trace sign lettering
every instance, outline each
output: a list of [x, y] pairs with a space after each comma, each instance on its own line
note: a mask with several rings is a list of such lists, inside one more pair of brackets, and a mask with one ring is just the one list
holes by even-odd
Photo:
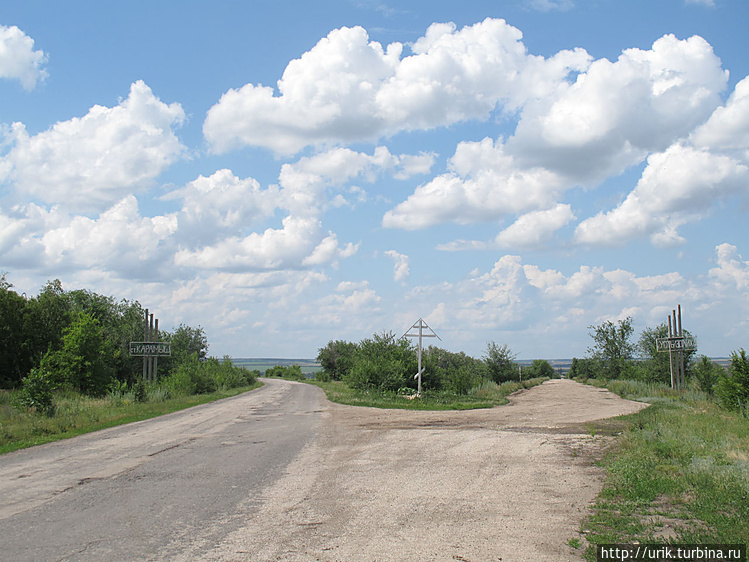
[[656, 339], [656, 347], [658, 352], [679, 351], [696, 350], [696, 340], [690, 336], [686, 336], [684, 337], [660, 338]]
[[130, 356], [144, 356], [148, 357], [155, 356], [171, 356], [171, 342], [130, 342], [129, 348], [130, 348]]

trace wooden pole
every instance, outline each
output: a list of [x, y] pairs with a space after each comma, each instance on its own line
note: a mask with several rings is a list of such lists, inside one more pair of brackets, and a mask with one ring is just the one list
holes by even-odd
[[[679, 351], [679, 360], [680, 382], [680, 388], [684, 389], [686, 388], [685, 371], [685, 367], [684, 356], [685, 352], [682, 346]], [[682, 322], [681, 307], [679, 303], [678, 307], [678, 325], [679, 337], [683, 338]]]
[[[145, 310], [144, 327], [144, 341], [148, 341], [148, 321], [149, 313], [148, 309]], [[143, 381], [147, 383], [148, 377], [147, 364], [147, 358], [144, 354], [143, 359]]]
[[[156, 383], [157, 379], [158, 356], [157, 354], [153, 359], [153, 378], [152, 382]], [[154, 341], [157, 342], [159, 341], [159, 335], [158, 337], [159, 329], [158, 324], [159, 320], [157, 318], [155, 321], [155, 336]]]
[[[669, 343], [669, 356], [670, 366], [671, 388], [675, 390], [674, 364], [673, 359], [673, 352], [670, 345], [670, 340]], [[668, 321], [668, 337], [671, 338], [673, 337], [672, 323], [672, 319], [669, 314]]]
[[[154, 315], [152, 312], [149, 317], [149, 337], [147, 341], [149, 342], [153, 341], [154, 319]], [[149, 355], [148, 360], [148, 381], [153, 383], [153, 357]]]

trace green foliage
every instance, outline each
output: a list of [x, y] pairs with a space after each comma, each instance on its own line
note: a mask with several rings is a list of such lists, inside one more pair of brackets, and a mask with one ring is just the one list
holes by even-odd
[[700, 389], [709, 395], [714, 394], [714, 388], [721, 376], [725, 374], [725, 369], [719, 365], [712, 363], [709, 358], [703, 355], [696, 363], [692, 369], [692, 373]]
[[519, 380], [520, 376], [518, 366], [515, 362], [516, 355], [512, 353], [507, 344], [500, 346], [493, 341], [489, 341], [487, 347], [484, 358], [489, 377], [496, 383], [500, 383], [512, 380]]
[[546, 360], [536, 359], [528, 370], [526, 370], [526, 378], [553, 378], [556, 376], [556, 372], [550, 363]]
[[341, 380], [349, 374], [354, 363], [355, 355], [358, 346], [354, 343], [341, 340], [330, 340], [325, 348], [320, 348], [317, 356], [317, 360], [322, 367], [324, 373], [323, 377], [327, 376], [329, 380]]
[[10, 388], [18, 384], [31, 367], [31, 359], [25, 349], [24, 321], [27, 303], [24, 297], [11, 290], [12, 284], [6, 281], [6, 277], [4, 273], [0, 277], [0, 388]]
[[99, 321], [88, 312], [78, 312], [70, 326], [64, 329], [61, 350], [46, 353], [41, 364], [41, 369], [47, 372], [62, 386], [74, 389], [88, 395], [95, 396], [103, 395], [112, 380], [113, 370], [106, 358], [112, 354], [103, 334]]
[[422, 365], [425, 371], [422, 377], [422, 382], [425, 388], [436, 390], [444, 390], [460, 395], [466, 395], [475, 386], [479, 384], [487, 372], [484, 362], [469, 356], [462, 352], [454, 353], [438, 347], [430, 346], [423, 352]]
[[419, 368], [415, 351], [409, 341], [404, 338], [396, 339], [392, 332], [382, 332], [362, 341], [356, 350], [354, 364], [350, 372], [343, 380], [352, 387], [358, 389], [366, 389], [373, 388], [385, 391], [395, 391], [402, 387], [413, 387], [413, 377]]
[[205, 394], [254, 384], [256, 380], [254, 373], [246, 369], [234, 366], [228, 356], [224, 357], [223, 362], [213, 357], [202, 361], [196, 353], [180, 362], [174, 370], [161, 382], [161, 386], [169, 391], [172, 396], [186, 396], [196, 394]]
[[588, 358], [577, 359], [579, 358], [573, 358], [568, 376], [571, 379], [579, 380], [583, 382], [590, 378], [595, 378], [601, 369], [599, 363], [598, 359]]
[[276, 377], [288, 380], [292, 380], [301, 381], [306, 379], [299, 365], [293, 365], [287, 366], [277, 365], [265, 371], [265, 377]]
[[722, 405], [727, 409], [740, 411], [746, 418], [749, 413], [749, 360], [744, 349], [742, 349], [738, 352], [733, 352], [731, 356], [731, 363], [727, 373], [721, 375], [717, 383], [715, 392]]
[[[615, 423], [616, 431], [624, 430], [617, 446], [609, 449], [602, 462], [608, 473], [605, 485], [593, 509], [593, 514], [584, 525], [585, 536], [593, 545], [607, 543], [664, 542], [657, 535], [665, 530], [674, 535], [670, 542], [698, 544], [741, 542], [749, 535], [749, 483], [747, 479], [746, 452], [749, 448], [749, 425], [742, 419], [722, 411], [703, 394], [671, 390], [670, 385], [637, 381], [610, 381], [607, 386], [612, 391], [651, 402], [651, 406], [629, 417], [599, 422], [604, 426]], [[592, 548], [588, 559], [595, 560]]]
[[50, 416], [54, 414], [53, 392], [55, 388], [55, 384], [49, 374], [39, 369], [32, 369], [28, 376], [24, 377], [21, 389], [14, 395], [13, 404], [20, 409], [28, 409], [40, 414]]
[[632, 326], [632, 318], [628, 317], [615, 324], [610, 321], [606, 321], [599, 326], [588, 326], [594, 331], [590, 335], [594, 341], [594, 345], [587, 350], [591, 357], [599, 361], [600, 369], [599, 376], [606, 379], [630, 378], [626, 375], [631, 374], [633, 369], [632, 359], [635, 347], [630, 340], [634, 330]]
[[[653, 328], [644, 329], [638, 341], [636, 348], [643, 360], [636, 365], [633, 378], [649, 382], [656, 382], [670, 384], [671, 369], [669, 353], [657, 351], [657, 340], [668, 337], [668, 326], [665, 322]], [[691, 366], [697, 350], [688, 350], [683, 353], [687, 378], [691, 373]], [[692, 336], [689, 332], [684, 330], [685, 336]]]

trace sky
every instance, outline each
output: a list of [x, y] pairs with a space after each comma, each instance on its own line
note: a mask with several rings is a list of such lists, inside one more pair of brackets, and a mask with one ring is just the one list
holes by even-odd
[[400, 337], [421, 317], [440, 336], [439, 347], [481, 358], [489, 341], [507, 345], [520, 359], [584, 357], [592, 343], [590, 327], [631, 317], [636, 335], [663, 322], [681, 304], [684, 327], [697, 338], [699, 354], [718, 357], [749, 346], [749, 7], [747, 0], [544, 0], [440, 1], [340, 0], [316, 1], [27, 1], [0, 4], [0, 269], [17, 292], [35, 296], [48, 280], [60, 279], [67, 291], [81, 288], [138, 302], [155, 313], [162, 327], [203, 326], [213, 356], [311, 358], [332, 339], [356, 341], [387, 330]]

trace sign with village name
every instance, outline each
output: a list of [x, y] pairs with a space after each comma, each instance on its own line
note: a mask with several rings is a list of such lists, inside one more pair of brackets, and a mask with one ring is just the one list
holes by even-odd
[[679, 351], [696, 350], [696, 341], [694, 337], [690, 336], [685, 336], [683, 337], [659, 338], [656, 341], [656, 347], [658, 352]]
[[130, 342], [129, 347], [131, 356], [143, 356], [148, 357], [171, 356], [171, 342]]

